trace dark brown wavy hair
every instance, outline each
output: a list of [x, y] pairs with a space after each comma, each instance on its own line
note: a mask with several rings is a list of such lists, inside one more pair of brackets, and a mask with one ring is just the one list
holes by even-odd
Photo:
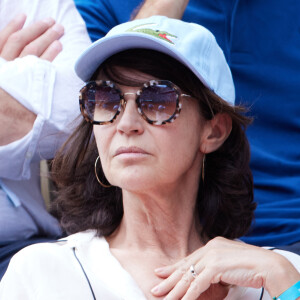
[[[209, 239], [220, 236], [232, 239], [239, 237], [247, 233], [253, 218], [253, 213], [256, 206], [253, 200], [253, 182], [249, 164], [250, 156], [249, 145], [245, 134], [245, 130], [251, 119], [245, 115], [245, 108], [238, 106], [231, 106], [211, 91], [187, 68], [169, 56], [155, 51], [143, 49], [131, 49], [116, 54], [109, 58], [101, 64], [91, 79], [96, 79], [100, 74], [118, 84], [130, 86], [140, 86], [141, 82], [127, 78], [117, 72], [116, 67], [123, 67], [148, 74], [154, 77], [171, 81], [181, 88], [185, 92], [197, 99], [203, 116], [207, 120], [211, 120], [217, 113], [226, 113], [232, 118], [232, 130], [229, 136], [222, 146], [214, 152], [206, 155], [205, 170], [205, 181], [200, 180], [195, 215], [202, 227], [201, 236]], [[120, 224], [123, 214], [122, 192], [119, 187], [104, 188], [97, 182], [94, 172], [94, 164], [98, 154], [93, 131], [93, 126], [82, 118], [80, 123], [63, 147], [57, 154], [52, 165], [52, 177], [58, 188], [57, 196], [53, 206], [62, 226], [68, 234], [95, 228], [100, 236], [107, 236], [113, 233]], [[102, 182], [107, 182], [100, 165], [98, 176]]]

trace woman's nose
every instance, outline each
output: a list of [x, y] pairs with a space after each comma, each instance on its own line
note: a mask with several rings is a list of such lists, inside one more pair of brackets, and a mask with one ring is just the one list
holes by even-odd
[[144, 128], [145, 122], [142, 117], [139, 113], [137, 109], [137, 105], [135, 99], [136, 96], [135, 93], [127, 93], [123, 95], [126, 96], [126, 100], [123, 103], [123, 108], [117, 122], [117, 129], [119, 132], [127, 134], [127, 135], [132, 134], [140, 134], [144, 132]]

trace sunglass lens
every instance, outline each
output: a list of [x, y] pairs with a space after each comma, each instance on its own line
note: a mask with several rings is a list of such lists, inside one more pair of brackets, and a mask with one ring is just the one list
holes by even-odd
[[162, 123], [171, 119], [176, 112], [178, 97], [178, 93], [169, 82], [162, 82], [143, 88], [143, 89], [139, 97], [139, 101], [141, 110], [144, 115], [151, 121], [158, 123]]
[[120, 92], [115, 88], [104, 84], [99, 85], [94, 85], [88, 88], [86, 93], [85, 106], [86, 112], [92, 121], [103, 122], [108, 122], [112, 120], [118, 112], [120, 105]]

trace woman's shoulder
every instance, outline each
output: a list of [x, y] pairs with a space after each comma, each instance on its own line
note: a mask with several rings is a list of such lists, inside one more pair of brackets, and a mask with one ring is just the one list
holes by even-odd
[[[98, 238], [93, 231], [78, 233], [57, 241], [37, 244], [32, 245], [25, 248], [20, 251], [12, 258], [7, 271], [1, 281], [0, 288], [0, 299], [66, 299], [66, 294], [71, 299], [85, 299], [89, 296], [90, 290], [85, 286], [87, 284], [76, 258], [75, 251], [78, 247], [88, 247], [92, 244], [94, 240], [102, 242], [103, 238]], [[53, 290], [53, 285], [57, 288]], [[78, 289], [73, 289], [75, 285]], [[14, 288], [18, 285], [18, 289]]]
[[62, 259], [65, 263], [71, 251], [80, 247], [88, 247], [88, 246], [92, 240], [97, 239], [101, 240], [104, 238], [97, 238], [95, 231], [87, 231], [83, 232], [80, 232], [55, 241], [34, 244], [26, 247], [21, 250], [16, 254], [15, 254], [11, 260], [11, 264], [17, 265], [20, 267], [25, 264], [26, 265], [30, 264], [33, 259], [37, 267], [38, 264], [45, 264], [49, 265], [49, 262], [56, 264], [59, 264]]

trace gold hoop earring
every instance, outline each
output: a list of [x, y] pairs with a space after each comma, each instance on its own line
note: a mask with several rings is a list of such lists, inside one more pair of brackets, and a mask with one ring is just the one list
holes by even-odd
[[96, 168], [98, 161], [100, 157], [98, 156], [96, 159], [95, 163], [95, 167], [94, 169], [96, 178], [99, 183], [102, 187], [107, 188], [111, 187], [111, 185], [107, 185], [102, 183], [99, 178], [97, 172], [97, 168]]
[[202, 167], [201, 174], [202, 180], [204, 183], [205, 173], [205, 165], [206, 155], [204, 154], [202, 162]]

